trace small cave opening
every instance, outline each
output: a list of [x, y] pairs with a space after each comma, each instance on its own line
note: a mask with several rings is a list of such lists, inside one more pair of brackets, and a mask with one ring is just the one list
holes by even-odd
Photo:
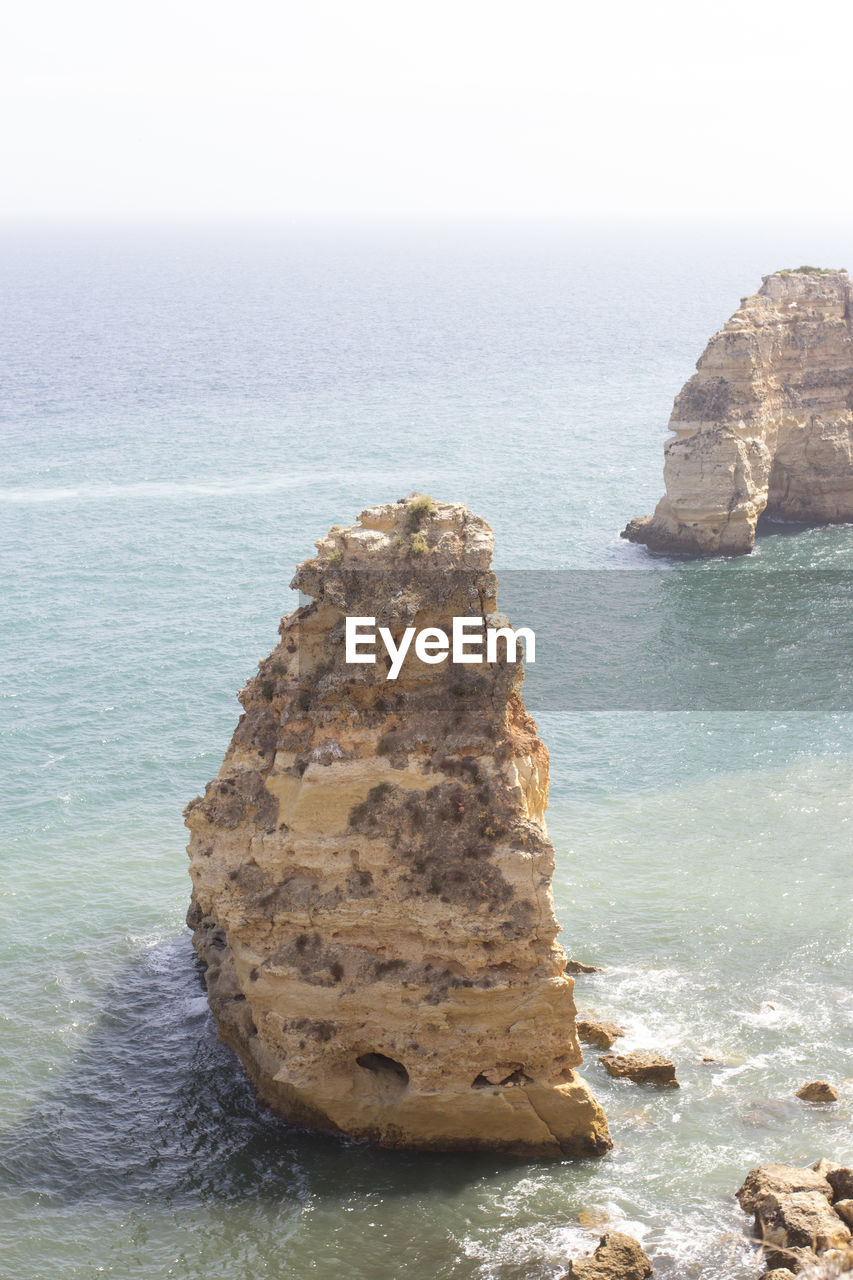
[[472, 1088], [488, 1088], [530, 1084], [534, 1081], [521, 1068], [517, 1068], [499, 1081], [490, 1081], [484, 1073], [479, 1073], [472, 1083]]
[[358, 1056], [356, 1060], [357, 1064], [364, 1069], [372, 1072], [380, 1077], [407, 1085], [409, 1081], [409, 1074], [404, 1065], [400, 1062], [379, 1052], [372, 1052]]

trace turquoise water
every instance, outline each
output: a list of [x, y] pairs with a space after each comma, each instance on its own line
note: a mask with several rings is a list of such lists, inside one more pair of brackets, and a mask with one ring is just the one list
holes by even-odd
[[[3, 1019], [0, 1115], [3, 1263], [9, 1277], [288, 1277], [548, 1280], [608, 1222], [639, 1234], [664, 1280], [744, 1280], [758, 1271], [731, 1194], [758, 1160], [852, 1159], [853, 1083], [850, 892], [853, 726], [847, 685], [828, 703], [825, 689], [849, 670], [848, 611], [853, 529], [767, 529], [753, 557], [716, 567], [660, 561], [617, 538], [628, 517], [650, 512], [660, 493], [661, 446], [670, 405], [708, 337], [768, 270], [810, 259], [842, 265], [850, 243], [843, 230], [728, 232], [598, 228], [103, 226], [5, 228], [0, 238], [2, 391], [0, 735]], [[180, 810], [216, 771], [239, 712], [233, 695], [274, 642], [293, 568], [331, 524], [416, 489], [467, 503], [495, 527], [498, 568], [548, 582], [556, 569], [606, 579], [617, 569], [666, 576], [673, 674], [695, 645], [722, 673], [723, 700], [697, 698], [684, 709], [615, 698], [578, 710], [555, 696], [535, 708], [552, 758], [551, 834], [558, 852], [555, 896], [568, 952], [605, 968], [578, 981], [578, 1006], [625, 1023], [631, 1045], [672, 1053], [683, 1089], [660, 1095], [607, 1079], [591, 1051], [583, 1070], [607, 1109], [616, 1146], [604, 1161], [550, 1165], [395, 1155], [292, 1131], [258, 1110], [232, 1058], [216, 1041], [182, 921], [189, 890]], [[791, 1096], [802, 1081], [823, 1077], [846, 1082], [838, 1106], [806, 1108]], [[761, 635], [715, 625], [754, 589]], [[666, 663], [669, 632], [659, 624], [653, 646], [638, 645], [638, 672]], [[836, 672], [831, 645], [816, 671], [802, 656], [840, 618]], [[601, 635], [617, 628], [618, 593], [603, 592]], [[819, 569], [829, 587], [812, 603], [802, 579]], [[595, 647], [595, 617], [580, 638]], [[755, 645], [756, 681], [743, 650]]]

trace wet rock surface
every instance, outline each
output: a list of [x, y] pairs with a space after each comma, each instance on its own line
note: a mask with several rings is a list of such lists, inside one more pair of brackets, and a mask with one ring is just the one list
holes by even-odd
[[797, 1092], [796, 1096], [805, 1102], [817, 1102], [821, 1103], [838, 1101], [839, 1096], [838, 1089], [833, 1085], [825, 1081], [815, 1081], [804, 1084]]
[[568, 1270], [560, 1280], [645, 1280], [653, 1274], [652, 1265], [638, 1241], [629, 1235], [618, 1232], [609, 1232], [604, 1234], [592, 1255], [570, 1262]]

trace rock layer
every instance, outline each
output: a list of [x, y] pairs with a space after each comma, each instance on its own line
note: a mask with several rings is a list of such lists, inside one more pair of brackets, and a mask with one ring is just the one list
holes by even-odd
[[353, 528], [335, 528], [317, 544], [318, 555], [299, 567], [292, 585], [310, 600], [281, 621], [279, 643], [239, 695], [244, 711], [218, 776], [187, 809], [193, 894], [189, 917], [221, 1038], [237, 1052], [263, 1101], [293, 1123], [401, 1147], [443, 1150], [482, 1149], [532, 1156], [603, 1153], [610, 1145], [604, 1113], [574, 1069], [581, 1061], [572, 988], [558, 943], [551, 888], [554, 854], [544, 826], [549, 757], [521, 700], [522, 662], [502, 659], [488, 666], [423, 663], [410, 654], [394, 682], [381, 655], [373, 666], [345, 663], [344, 616], [374, 617], [398, 639], [405, 626], [450, 628], [452, 616], [492, 617], [497, 606], [490, 528], [464, 507], [418, 498], [364, 511]]
[[853, 521], [853, 284], [847, 272], [803, 268], [765, 276], [759, 293], [745, 299], [730, 320], [711, 339], [693, 375], [676, 398], [669, 426], [676, 436], [665, 445], [665, 493], [652, 516], [631, 521], [621, 536], [655, 550], [699, 555], [742, 554], [752, 550], [759, 517], [816, 523]]

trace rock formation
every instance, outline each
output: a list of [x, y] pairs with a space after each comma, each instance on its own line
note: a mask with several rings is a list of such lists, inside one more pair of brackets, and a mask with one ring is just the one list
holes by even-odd
[[[744, 1212], [754, 1214], [755, 1236], [761, 1241], [764, 1259], [769, 1270], [785, 1269], [819, 1277], [834, 1275], [848, 1270], [851, 1236], [843, 1193], [849, 1186], [853, 1170], [821, 1160], [811, 1169], [772, 1163], [752, 1170], [736, 1195]], [[816, 1255], [824, 1255], [820, 1260], [819, 1264]]]
[[611, 1048], [617, 1038], [623, 1037], [626, 1033], [625, 1029], [613, 1022], [583, 1017], [576, 1020], [578, 1035], [581, 1042], [607, 1049]]
[[710, 341], [690, 379], [676, 398], [668, 427], [676, 434], [665, 446], [664, 476], [666, 491], [653, 516], [632, 520], [621, 536], [655, 550], [699, 555], [742, 554], [752, 550], [759, 516], [794, 522], [833, 523], [853, 520], [853, 287], [847, 272], [802, 268], [766, 276], [758, 293], [742, 300], [737, 312]]
[[491, 530], [462, 505], [437, 504], [423, 497], [366, 510], [352, 528], [335, 527], [297, 572], [292, 585], [311, 599], [281, 621], [280, 641], [239, 695], [244, 710], [218, 776], [187, 809], [193, 891], [189, 919], [221, 1038], [239, 1055], [261, 1098], [289, 1122], [399, 1147], [496, 1151], [538, 1157], [603, 1153], [610, 1145], [604, 1113], [574, 1069], [582, 1060], [576, 1033], [573, 987], [558, 943], [551, 888], [554, 854], [544, 826], [549, 758], [521, 699], [522, 663], [507, 660], [504, 647], [491, 665], [426, 664], [410, 653], [393, 682], [381, 647], [374, 665], [345, 663], [345, 616], [372, 617], [398, 640], [405, 626], [451, 628], [453, 616], [491, 617], [497, 608]]
[[568, 1270], [560, 1280], [647, 1280], [653, 1273], [652, 1265], [639, 1242], [629, 1235], [619, 1232], [607, 1232], [602, 1237], [593, 1254], [581, 1259], [571, 1261]]
[[661, 1085], [674, 1088], [680, 1087], [675, 1075], [675, 1067], [672, 1061], [652, 1051], [636, 1051], [624, 1055], [608, 1054], [598, 1058], [611, 1077], [629, 1079], [636, 1083]]
[[825, 1081], [812, 1081], [804, 1085], [796, 1091], [796, 1096], [800, 1099], [807, 1102], [838, 1102], [839, 1094], [837, 1087]]

